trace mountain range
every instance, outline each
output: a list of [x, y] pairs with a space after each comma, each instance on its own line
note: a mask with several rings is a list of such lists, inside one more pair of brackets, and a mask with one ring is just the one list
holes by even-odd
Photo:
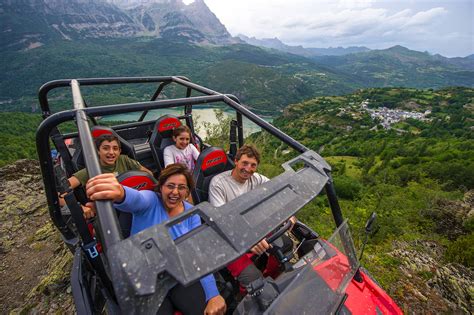
[[366, 47], [360, 46], [355, 46], [344, 48], [345, 47], [315, 48], [306, 48], [300, 45], [296, 46], [287, 45], [285, 44], [277, 38], [270, 38], [258, 39], [254, 37], [249, 37], [239, 33], [238, 37], [247, 43], [251, 45], [280, 50], [281, 51], [307, 57], [330, 55], [338, 56], [355, 53], [370, 51], [370, 49]]
[[233, 38], [202, 0], [198, 0], [186, 6], [181, 0], [128, 1], [122, 0], [2, 0], [0, 4], [0, 14], [2, 37], [1, 49], [30, 49], [58, 39], [67, 40], [74, 40], [88, 38], [129, 38], [137, 37], [182, 38], [192, 43], [211, 44], [228, 44], [240, 42], [238, 38]]
[[383, 50], [369, 50], [365, 47], [322, 49], [285, 45], [277, 39], [265, 40], [232, 37], [223, 25], [202, 0], [186, 5], [180, 0], [0, 0], [0, 65], [3, 70], [0, 74], [0, 110], [34, 111], [36, 107], [35, 95], [39, 86], [50, 80], [65, 78], [117, 76], [184, 75], [198, 83], [224, 93], [234, 94], [258, 112], [273, 115], [287, 106], [317, 96], [345, 94], [364, 87], [401, 86], [419, 88], [438, 88], [448, 86], [474, 87], [474, 56], [451, 58], [410, 50], [399, 45]]

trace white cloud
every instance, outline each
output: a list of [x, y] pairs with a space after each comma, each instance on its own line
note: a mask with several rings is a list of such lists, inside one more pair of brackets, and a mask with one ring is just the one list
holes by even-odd
[[439, 8], [434, 8], [427, 11], [425, 11], [419, 12], [413, 15], [405, 25], [406, 26], [426, 25], [426, 24], [431, 22], [438, 17], [442, 15], [447, 13], [447, 12], [444, 8], [438, 7]]
[[[271, 38], [276, 37], [288, 44], [301, 44], [306, 47], [317, 47], [363, 45], [373, 48], [386, 48], [393, 43], [405, 46], [427, 44], [425, 49], [439, 53], [442, 49], [440, 45], [435, 43], [431, 46], [427, 43], [427, 39], [441, 36], [441, 32], [448, 32], [440, 21], [446, 23], [450, 12], [446, 7], [450, 5], [465, 6], [472, 9], [472, 0], [463, 0], [450, 3], [446, 0], [417, 1], [359, 0], [261, 0], [257, 1], [249, 0], [204, 0], [207, 4], [226, 27], [232, 35], [243, 34], [260, 38]], [[472, 47], [472, 29], [465, 31], [471, 39]], [[470, 12], [466, 17], [474, 18]], [[456, 32], [463, 33], [462, 29]]]

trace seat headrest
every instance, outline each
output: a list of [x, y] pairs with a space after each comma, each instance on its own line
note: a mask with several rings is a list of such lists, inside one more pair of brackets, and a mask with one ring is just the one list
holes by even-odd
[[93, 138], [95, 139], [105, 134], [109, 135], [113, 135], [117, 137], [118, 137], [118, 134], [112, 129], [107, 127], [101, 126], [94, 126], [91, 131], [92, 135]]
[[209, 176], [207, 175], [216, 174], [225, 171], [226, 166], [227, 164], [228, 158], [226, 154], [222, 149], [218, 148], [209, 148], [201, 153], [202, 157], [202, 163], [199, 163], [200, 169], [204, 176]]
[[158, 131], [163, 138], [167, 137], [171, 137], [173, 132], [173, 129], [178, 127], [181, 126], [181, 122], [177, 117], [169, 115], [167, 115], [160, 117], [156, 122], [155, 127], [156, 131]]
[[99, 137], [103, 135], [111, 135], [116, 137], [120, 143], [121, 145], [122, 154], [128, 155], [130, 157], [134, 159], [136, 159], [136, 155], [135, 150], [133, 145], [119, 135], [116, 131], [109, 127], [103, 126], [93, 126], [91, 130], [91, 133], [94, 140]]
[[158, 185], [158, 181], [151, 175], [145, 172], [139, 171], [128, 171], [117, 176], [117, 180], [123, 185], [137, 190], [152, 190]]

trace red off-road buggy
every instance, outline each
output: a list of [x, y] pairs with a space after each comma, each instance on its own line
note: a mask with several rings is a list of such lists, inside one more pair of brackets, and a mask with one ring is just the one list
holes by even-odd
[[[102, 313], [155, 314], [167, 292], [178, 282], [186, 286], [211, 273], [215, 273], [223, 295], [227, 298], [230, 311], [240, 314], [400, 314], [400, 310], [382, 288], [361, 269], [347, 224], [343, 219], [330, 173], [331, 169], [324, 159], [250, 111], [235, 96], [222, 94], [193, 83], [183, 77], [139, 77], [60, 80], [46, 83], [39, 89], [39, 97], [44, 119], [37, 131], [36, 141], [51, 218], [74, 255], [71, 279], [75, 304], [78, 314]], [[193, 141], [202, 151], [193, 175], [198, 185], [192, 196], [196, 204], [191, 211], [130, 237], [128, 228], [110, 201], [96, 202], [98, 216], [93, 224], [85, 220], [78, 202], [85, 202], [81, 189], [71, 192], [65, 179], [81, 168], [86, 167], [91, 177], [101, 173], [93, 142], [93, 137], [103, 133], [113, 133], [119, 136], [122, 143], [122, 154], [128, 154], [159, 175], [162, 165], [162, 151], [171, 141], [171, 129], [180, 124], [187, 124], [194, 133]], [[283, 164], [283, 172], [263, 185], [219, 208], [212, 207], [207, 201], [207, 188], [213, 175], [231, 168], [236, 149], [244, 143], [244, 117], [298, 152], [298, 156]], [[252, 283], [245, 297], [239, 298], [238, 290], [225, 275], [225, 266], [248, 251], [256, 243], [271, 233], [269, 241], [273, 242], [273, 252], [280, 264], [280, 274], [274, 279], [269, 277]], [[206, 145], [199, 137], [194, 128], [193, 108], [216, 104], [226, 105], [235, 115], [230, 127], [230, 151]], [[326, 241], [300, 221], [289, 233], [293, 244], [288, 251], [281, 246], [280, 237], [289, 227], [287, 220], [322, 192], [327, 196], [336, 226], [334, 234]], [[152, 87], [154, 92], [148, 101], [97, 106], [94, 96], [102, 95], [109, 86], [118, 94], [121, 86], [135, 85]], [[169, 237], [168, 228], [178, 223], [186, 217], [195, 214], [199, 215], [203, 223], [200, 227], [174, 241]], [[145, 190], [154, 185], [154, 179], [139, 173], [126, 173], [121, 175], [122, 184]], [[98, 123], [106, 116], [138, 112], [136, 121], [106, 127]], [[57, 91], [71, 91], [73, 98], [73, 109], [52, 112], [50, 103], [65, 96]], [[182, 109], [179, 115], [166, 115], [156, 118], [156, 111], [170, 108]], [[185, 92], [182, 98], [165, 98], [163, 91], [171, 87], [172, 93]], [[64, 194], [68, 207], [60, 208], [57, 194]], [[59, 154], [52, 155], [51, 143]], [[86, 92], [91, 87], [98, 88], [92, 93]], [[71, 126], [68, 121], [75, 121], [77, 128]]]

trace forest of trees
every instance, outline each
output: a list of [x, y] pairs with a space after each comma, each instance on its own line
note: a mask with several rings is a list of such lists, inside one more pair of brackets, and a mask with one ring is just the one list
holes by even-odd
[[17, 160], [27, 158], [37, 159], [35, 137], [35, 132], [41, 121], [41, 115], [37, 114], [31, 114], [15, 112], [0, 112], [0, 143], [2, 143], [2, 148], [0, 151], [0, 167], [4, 166]]
[[[319, 95], [349, 92], [357, 86], [344, 76], [334, 73], [327, 73], [324, 77], [317, 74], [325, 69], [306, 58], [274, 51], [270, 51], [248, 45], [232, 45], [220, 47], [194, 45], [187, 43], [158, 39], [149, 41], [124, 39], [65, 41], [43, 46], [33, 50], [1, 52], [0, 64], [4, 70], [0, 75], [0, 94], [1, 111], [31, 111], [35, 106], [37, 89], [43, 84], [51, 80], [78, 78], [127, 76], [177, 75], [186, 76], [194, 82], [208, 86], [218, 91], [237, 95], [241, 101], [251, 105], [255, 110], [263, 112], [270, 108], [270, 112], [281, 109], [288, 103], [298, 101]], [[295, 73], [306, 73], [304, 80], [297, 78]]]

